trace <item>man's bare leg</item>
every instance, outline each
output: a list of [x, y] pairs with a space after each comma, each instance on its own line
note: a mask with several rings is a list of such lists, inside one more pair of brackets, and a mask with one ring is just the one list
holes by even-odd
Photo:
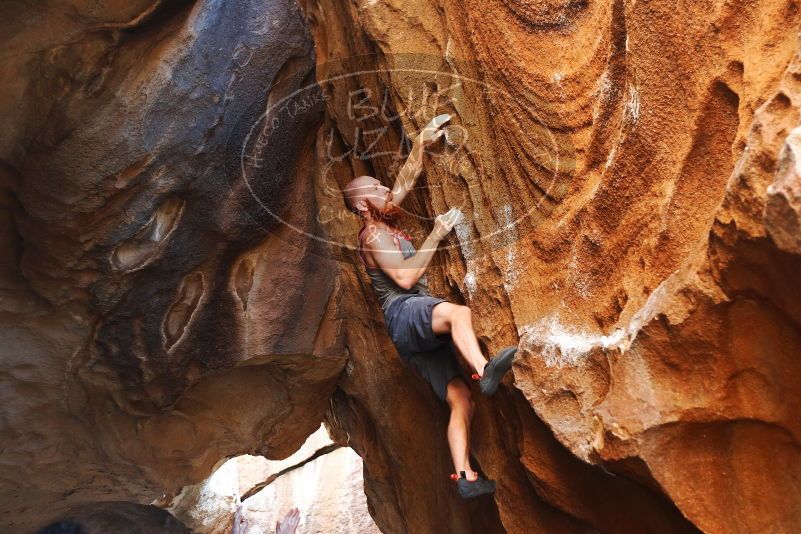
[[451, 411], [447, 432], [448, 441], [456, 474], [463, 470], [468, 480], [476, 480], [478, 474], [472, 470], [469, 459], [470, 429], [474, 407], [469, 389], [463, 380], [457, 378], [450, 381], [447, 387], [446, 399]]
[[473, 329], [471, 315], [471, 311], [469, 307], [446, 302], [441, 302], [432, 307], [432, 330], [436, 334], [450, 333], [454, 343], [460, 354], [476, 371], [479, 376], [483, 376], [484, 365], [488, 362], [482, 353]]

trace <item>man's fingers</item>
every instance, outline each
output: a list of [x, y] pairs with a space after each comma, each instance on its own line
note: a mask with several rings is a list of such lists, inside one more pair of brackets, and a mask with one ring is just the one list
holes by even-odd
[[433, 118], [423, 130], [419, 136], [426, 142], [432, 142], [444, 135], [444, 130], [438, 130], [442, 125], [450, 120], [451, 116], [448, 114], [442, 114]]
[[440, 217], [443, 223], [447, 224], [445, 225], [450, 225], [455, 219], [455, 215], [456, 215], [453, 209], [450, 209], [450, 210], [441, 215]]
[[449, 223], [452, 226], [458, 223], [460, 219], [461, 219], [463, 215], [461, 211], [457, 208], [453, 208], [446, 213]]
[[435, 128], [439, 128], [441, 125], [450, 120], [451, 116], [450, 114], [442, 114], [433, 118], [429, 125]]

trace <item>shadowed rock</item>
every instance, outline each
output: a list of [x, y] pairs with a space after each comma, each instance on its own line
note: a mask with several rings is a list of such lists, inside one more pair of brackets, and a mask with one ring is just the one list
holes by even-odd
[[289, 2], [51, 2], [45, 5], [11, 1], [0, 7], [4, 81], [0, 103], [5, 121], [0, 136], [3, 229], [2, 405], [3, 480], [0, 484], [3, 531], [28, 532], [78, 505], [105, 500], [151, 502], [206, 477], [220, 458], [251, 451], [277, 459], [291, 454], [319, 425], [344, 362], [335, 331], [315, 336], [335, 294], [333, 265], [321, 256], [318, 244], [294, 233], [284, 235], [259, 201], [263, 195], [282, 208], [284, 217], [299, 226], [314, 227], [315, 202], [298, 162], [307, 158], [322, 108], [284, 120], [285, 130], [258, 148], [267, 153], [257, 173], [242, 175], [243, 140], [271, 103], [314, 79], [314, 51], [297, 6]]
[[[801, 522], [799, 472], [801, 311], [796, 140], [801, 106], [800, 11], [794, 2], [707, 3], [559, 1], [302, 3], [303, 13], [292, 2], [55, 2], [46, 5], [7, 1], [0, 10], [3, 51], [0, 145], [2, 389], [0, 512], [5, 530], [29, 532], [79, 506], [105, 500], [160, 502], [206, 477], [221, 460], [244, 452], [286, 458], [324, 419], [337, 446], [351, 446], [363, 459], [369, 513], [384, 532], [793, 532]], [[455, 493], [446, 441], [447, 409], [397, 357], [352, 246], [359, 226], [343, 206], [339, 187], [355, 175], [372, 174], [391, 186], [411, 137], [440, 112], [452, 114], [447, 142], [426, 156], [425, 173], [407, 201], [403, 227], [416, 237], [431, 229], [433, 215], [457, 206], [466, 216], [428, 271], [431, 293], [470, 305], [481, 345], [489, 355], [506, 345], [521, 346], [514, 371], [491, 401], [478, 396], [472, 435], [477, 467], [500, 483], [494, 497], [465, 503]]]

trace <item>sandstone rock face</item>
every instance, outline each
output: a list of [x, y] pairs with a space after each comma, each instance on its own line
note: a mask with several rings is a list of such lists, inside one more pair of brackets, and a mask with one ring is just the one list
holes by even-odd
[[796, 127], [787, 137], [777, 164], [776, 179], [767, 189], [767, 199], [765, 209], [765, 225], [769, 234], [780, 249], [796, 254], [801, 254], [801, 127]]
[[301, 241], [270, 218], [259, 197], [266, 196], [289, 220], [306, 221], [316, 212], [299, 162], [309, 159], [321, 109], [285, 120], [282, 136], [262, 139], [248, 155], [258, 159], [258, 172], [245, 177], [239, 166], [238, 147], [271, 101], [313, 79], [314, 51], [297, 6], [289, 1], [149, 2], [5, 2], [0, 10], [3, 55], [0, 146], [2, 197], [2, 389], [0, 512], [3, 531], [26, 532], [43, 525], [84, 503], [120, 500], [146, 504], [205, 478], [222, 458], [249, 452], [276, 458], [288, 457], [319, 425], [346, 357], [336, 346], [335, 324], [325, 318], [336, 299], [335, 270], [315, 242]]
[[[318, 0], [303, 2], [317, 46], [317, 75], [327, 97], [327, 117], [318, 144], [320, 190], [367, 172], [391, 186], [399, 165], [398, 148], [438, 113], [452, 113], [452, 143], [428, 156], [422, 186], [410, 202], [404, 228], [422, 238], [434, 215], [456, 205], [468, 216], [428, 276], [435, 294], [470, 305], [480, 338], [490, 354], [509, 343], [521, 345], [513, 379], [492, 403], [480, 398], [473, 435], [480, 467], [501, 482], [495, 499], [499, 516], [449, 500], [447, 519], [419, 496], [418, 479], [442, 502], [449, 464], [442, 431], [445, 415], [425, 387], [391, 357], [376, 302], [352, 248], [358, 226], [351, 216], [329, 217], [327, 231], [344, 249], [340, 256], [356, 310], [348, 334], [351, 359], [335, 400], [335, 418], [328, 423], [365, 458], [366, 490], [377, 522], [384, 531], [471, 530], [647, 532], [796, 532], [801, 526], [801, 495], [798, 417], [801, 338], [797, 147], [801, 82], [798, 3], [784, 1], [676, 3], [664, 1], [632, 2], [356, 2], [345, 5]], [[492, 524], [469, 524], [466, 514]]]
[[241, 515], [245, 522], [243, 527], [247, 534], [274, 532], [276, 521], [281, 521], [288, 510], [296, 506], [301, 513], [299, 531], [310, 533], [346, 532], [375, 533], [379, 531], [368, 512], [362, 481], [362, 460], [352, 449], [334, 445], [323, 427], [309, 437], [300, 449], [284, 460], [270, 461], [258, 456], [243, 455], [227, 461], [215, 471], [209, 479], [198, 485], [185, 487], [179, 495], [169, 503], [168, 510], [196, 532], [211, 534], [230, 533], [237, 509], [241, 502]]
[[[324, 421], [334, 442], [361, 455], [368, 512], [382, 532], [797, 532], [801, 523], [798, 407], [801, 343], [798, 138], [801, 105], [800, 8], [796, 0], [737, 2], [601, 1], [301, 1], [302, 12], [290, 1], [5, 2], [0, 9], [3, 47], [0, 152], [2, 195], [2, 388], [0, 510], [2, 530], [24, 533], [101, 501], [170, 502], [232, 457], [245, 453], [285, 459]], [[493, 399], [478, 398], [472, 436], [477, 467], [500, 482], [495, 498], [464, 502], [455, 494], [446, 439], [447, 408], [399, 361], [353, 247], [359, 223], [343, 208], [339, 187], [356, 174], [373, 174], [391, 186], [412, 136], [435, 114], [452, 114], [445, 145], [432, 148], [402, 225], [418, 239], [430, 230], [433, 216], [455, 206], [467, 214], [427, 273], [432, 293], [470, 306], [481, 343], [489, 354], [510, 343], [521, 346], [513, 375]]]
[[287, 510], [294, 506], [300, 510], [300, 522], [297, 532], [320, 534], [335, 532], [349, 532], [369, 534], [379, 534], [379, 530], [368, 511], [362, 479], [362, 461], [351, 448], [340, 447], [283, 475], [244, 502], [243, 514], [248, 522], [248, 533], [273, 532], [276, 522], [282, 520]]

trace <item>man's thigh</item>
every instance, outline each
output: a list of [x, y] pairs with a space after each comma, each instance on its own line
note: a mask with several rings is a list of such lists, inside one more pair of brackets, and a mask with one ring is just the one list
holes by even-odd
[[444, 302], [444, 299], [427, 295], [409, 298], [397, 305], [391, 305], [389, 312], [385, 317], [390, 336], [399, 352], [405, 354], [434, 350], [450, 340], [450, 336], [437, 334], [432, 329], [432, 308]]
[[450, 333], [451, 329], [451, 317], [454, 312], [461, 308], [461, 306], [448, 302], [442, 302], [435, 305], [432, 309], [432, 329], [435, 334], [441, 334]]

